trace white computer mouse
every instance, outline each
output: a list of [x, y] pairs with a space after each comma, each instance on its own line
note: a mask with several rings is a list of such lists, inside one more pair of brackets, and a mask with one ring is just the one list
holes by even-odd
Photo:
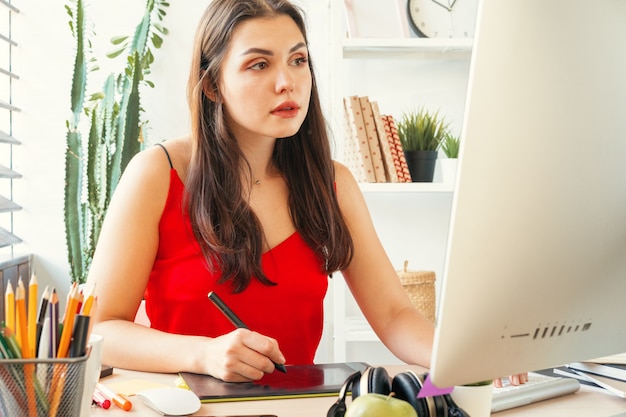
[[162, 387], [164, 388], [154, 388], [141, 391], [136, 393], [136, 396], [142, 400], [146, 405], [163, 415], [179, 416], [192, 414], [198, 411], [201, 406], [200, 398], [190, 390], [179, 388]]

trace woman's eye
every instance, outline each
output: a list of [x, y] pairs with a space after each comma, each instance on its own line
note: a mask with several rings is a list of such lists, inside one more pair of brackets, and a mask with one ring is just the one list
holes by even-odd
[[297, 58], [292, 61], [295, 66], [298, 66], [306, 64], [308, 62], [308, 58], [306, 57], [300, 57], [298, 58]]
[[259, 62], [250, 66], [250, 69], [261, 70], [267, 68], [268, 64], [265, 62]]

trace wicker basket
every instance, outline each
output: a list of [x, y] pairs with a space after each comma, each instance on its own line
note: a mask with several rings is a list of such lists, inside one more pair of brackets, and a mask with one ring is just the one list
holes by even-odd
[[402, 270], [397, 271], [398, 275], [403, 286], [408, 294], [413, 305], [424, 315], [434, 323], [435, 321], [436, 302], [435, 283], [436, 277], [434, 271], [412, 271], [408, 270], [408, 261], [405, 261]]

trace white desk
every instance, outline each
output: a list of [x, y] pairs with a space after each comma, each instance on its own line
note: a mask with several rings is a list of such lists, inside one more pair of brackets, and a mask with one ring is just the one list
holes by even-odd
[[[612, 417], [622, 413], [626, 413], [626, 399], [598, 392], [582, 387], [580, 391], [574, 394], [518, 408], [500, 412], [492, 415], [499, 417], [548, 417], [552, 416], [583, 417]], [[214, 416], [268, 414], [275, 415], [279, 417], [326, 417], [329, 407], [338, 399], [334, 396], [328, 397], [280, 400], [248, 401], [213, 403], [203, 404], [201, 410], [193, 416]], [[104, 384], [111, 384], [127, 380], [136, 380], [149, 381], [167, 385], [174, 386], [177, 375], [167, 374], [155, 374], [115, 369], [114, 374], [101, 380]], [[97, 408], [93, 408], [90, 416], [105, 417], [159, 416], [159, 414], [144, 405], [139, 398], [130, 397], [133, 404], [131, 411], [126, 412], [114, 406], [107, 410]], [[409, 369], [413, 369], [418, 372], [423, 372], [423, 368], [401, 365], [386, 366], [391, 375]]]

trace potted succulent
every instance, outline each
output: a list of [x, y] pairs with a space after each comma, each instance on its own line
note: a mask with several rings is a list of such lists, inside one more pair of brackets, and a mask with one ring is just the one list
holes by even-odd
[[460, 146], [460, 137], [450, 132], [446, 132], [441, 145], [441, 150], [446, 157], [447, 158], [439, 158], [438, 161], [441, 173], [442, 182], [447, 183], [454, 183], [456, 176]]
[[397, 124], [397, 129], [411, 176], [413, 182], [432, 182], [438, 152], [448, 128], [448, 124], [445, 120], [445, 118], [440, 116], [438, 111], [432, 112], [424, 108], [404, 113]]
[[448, 159], [457, 159], [459, 154], [460, 144], [460, 137], [448, 131], [445, 134], [443, 140], [441, 144], [441, 149]]

